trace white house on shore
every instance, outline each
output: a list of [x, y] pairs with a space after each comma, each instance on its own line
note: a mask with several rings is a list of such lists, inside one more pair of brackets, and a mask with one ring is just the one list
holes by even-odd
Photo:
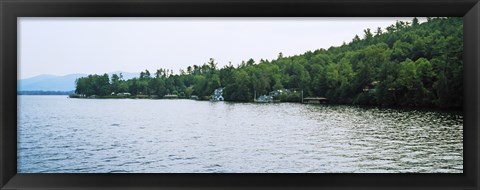
[[211, 100], [214, 101], [224, 101], [223, 92], [224, 88], [218, 88], [214, 90], [214, 94], [212, 96]]
[[131, 93], [126, 92], [124, 93], [117, 93], [117, 96], [131, 96]]

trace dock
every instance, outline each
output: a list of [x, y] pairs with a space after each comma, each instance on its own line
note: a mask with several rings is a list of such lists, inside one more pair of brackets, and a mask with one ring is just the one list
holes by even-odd
[[328, 101], [328, 99], [323, 97], [308, 97], [303, 99], [303, 103], [310, 104], [318, 104], [327, 103]]

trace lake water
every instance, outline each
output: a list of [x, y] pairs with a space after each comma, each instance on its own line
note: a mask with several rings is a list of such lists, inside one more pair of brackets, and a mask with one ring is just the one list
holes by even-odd
[[433, 173], [463, 173], [463, 115], [453, 113], [424, 111], [412, 111], [344, 106], [310, 105], [295, 103], [283, 103], [267, 104], [216, 102], [187, 100], [95, 99], [70, 99], [65, 96], [18, 96], [18, 173], [105, 173], [109, 172], [132, 173], [162, 173], [181, 172], [210, 173], [217, 172], [240, 173], [327, 173], [333, 172], [345, 173], [387, 173], [410, 172]]

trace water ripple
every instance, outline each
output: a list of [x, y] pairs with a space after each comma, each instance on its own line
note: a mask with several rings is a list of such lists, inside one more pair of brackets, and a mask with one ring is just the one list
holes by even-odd
[[463, 173], [463, 116], [457, 113], [367, 108], [348, 106], [308, 105], [293, 103], [265, 104], [193, 101], [189, 100], [101, 100], [68, 99], [61, 96], [20, 96], [18, 127], [18, 173], [179, 173], [189, 172], [202, 173], [236, 172], [261, 173], [295, 173], [299, 172], [318, 173], [366, 173], [396, 173], [400, 172], [443, 173]]

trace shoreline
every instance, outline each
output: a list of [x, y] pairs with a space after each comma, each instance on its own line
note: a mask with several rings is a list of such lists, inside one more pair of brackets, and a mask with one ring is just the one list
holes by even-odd
[[[357, 107], [365, 109], [389, 109], [409, 111], [425, 111], [444, 112], [455, 113], [463, 115], [463, 108], [449, 108], [427, 107], [403, 106], [390, 106], [368, 105], [349, 104], [335, 103], [331, 103], [311, 104], [292, 101], [282, 102], [278, 102], [262, 103], [251, 101], [230, 101], [227, 100], [219, 102], [238, 103], [247, 103], [266, 104], [289, 103], [296, 103], [308, 105], [312, 105], [335, 106], [348, 106]], [[209, 101], [211, 100], [191, 99], [186, 97], [170, 98], [163, 98], [141, 97], [123, 97], [109, 96], [89, 98], [87, 97], [71, 97], [68, 95], [39, 95], [35, 94], [35, 95], [18, 94], [17, 96], [66, 96], [67, 98], [78, 99], [132, 99], [155, 100], [184, 100], [205, 101]]]
[[[308, 105], [312, 105], [335, 106], [348, 106], [357, 107], [365, 109], [390, 109], [408, 111], [427, 111], [444, 112], [455, 113], [463, 115], [463, 108], [450, 108], [428, 107], [402, 106], [390, 106], [368, 105], [351, 104], [333, 103], [326, 103], [314, 104], [304, 103], [293, 101], [287, 101], [281, 102], [283, 101], [276, 102], [262, 103], [251, 101], [230, 101], [226, 100], [224, 101], [220, 101], [218, 102], [239, 103], [247, 103], [266, 104], [289, 103], [296, 103]], [[170, 98], [162, 98], [140, 97], [119, 97], [106, 96], [102, 97], [96, 97], [92, 98], [84, 97], [74, 97], [74, 99], [139, 99], [162, 100], [184, 100], [205, 101], [209, 101], [211, 100], [191, 99], [186, 97]], [[68, 98], [73, 98], [72, 96]]]

